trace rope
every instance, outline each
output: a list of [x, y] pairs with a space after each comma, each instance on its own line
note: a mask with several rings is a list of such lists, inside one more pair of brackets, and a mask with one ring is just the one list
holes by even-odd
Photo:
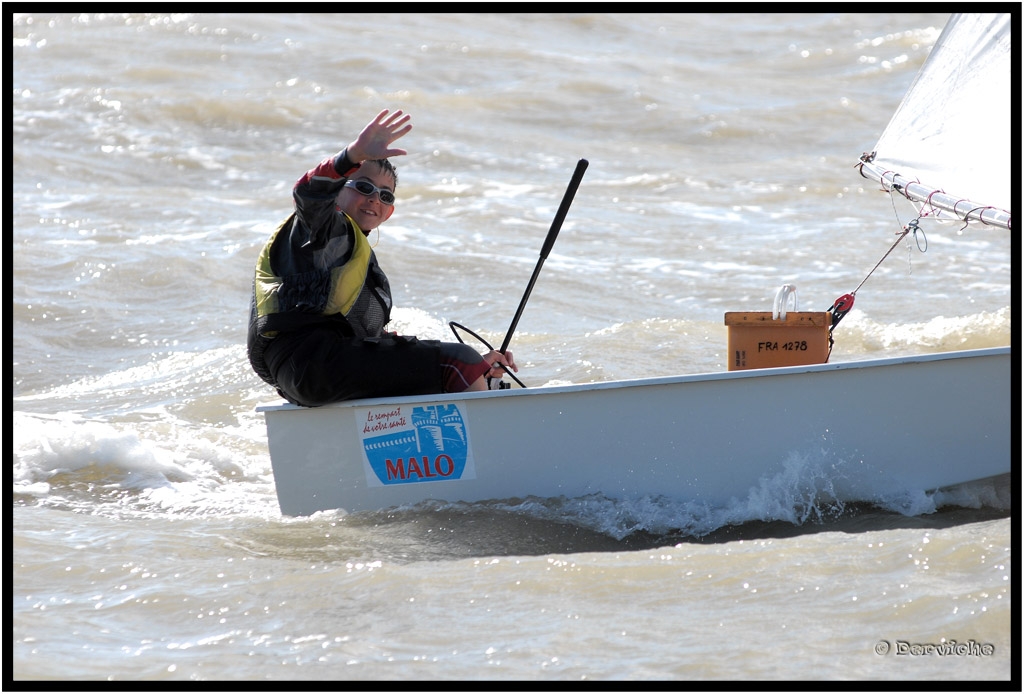
[[[465, 326], [453, 321], [449, 321], [449, 327], [458, 341], [463, 344], [465, 344], [464, 340], [457, 330], [460, 329], [470, 334], [480, 342], [487, 347], [487, 349], [493, 351], [494, 349], [485, 339]], [[525, 384], [517, 378], [515, 374], [504, 365], [499, 362], [494, 365], [499, 367], [515, 381], [521, 388], [526, 388]]]

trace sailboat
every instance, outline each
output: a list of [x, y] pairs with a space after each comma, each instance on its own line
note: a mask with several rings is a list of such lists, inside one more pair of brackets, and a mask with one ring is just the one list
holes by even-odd
[[[730, 367], [724, 372], [559, 386], [347, 401], [311, 409], [280, 402], [261, 406], [281, 513], [295, 517], [335, 509], [347, 512], [384, 509], [427, 501], [471, 502], [531, 497], [657, 498], [714, 508], [748, 496], [753, 489], [786, 475], [793, 460], [812, 461], [818, 482], [836, 502], [876, 502], [902, 490], [937, 490], [1009, 475], [1011, 468], [1011, 347], [827, 363], [830, 331], [852, 303], [852, 295], [823, 314], [788, 312], [784, 292], [772, 312], [728, 315]], [[980, 142], [979, 135], [1010, 133], [1010, 15], [954, 14], [875, 148], [860, 158], [860, 174], [917, 204], [918, 213], [1010, 230], [1009, 149]], [[979, 110], [962, 108], [979, 102], [992, 104], [980, 114], [991, 122], [978, 124]], [[509, 430], [529, 433], [513, 438], [494, 435]]]

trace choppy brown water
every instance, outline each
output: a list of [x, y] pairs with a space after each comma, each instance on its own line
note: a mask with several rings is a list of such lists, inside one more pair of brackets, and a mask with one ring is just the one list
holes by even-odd
[[[912, 491], [882, 507], [800, 506], [782, 488], [768, 499], [695, 517], [651, 500], [526, 500], [287, 519], [278, 514], [263, 424], [252, 408], [273, 397], [246, 364], [243, 344], [251, 268], [261, 242], [290, 207], [290, 185], [305, 169], [342, 146], [381, 107], [403, 107], [416, 119], [400, 171], [400, 208], [381, 232], [377, 251], [396, 289], [399, 329], [442, 338], [450, 319], [499, 338], [509, 324], [576, 160], [591, 164], [512, 344], [531, 386], [723, 369], [726, 310], [767, 310], [780, 283], [797, 284], [801, 306], [823, 309], [861, 282], [911, 213], [859, 178], [852, 165], [877, 139], [946, 19], [944, 14], [412, 15], [15, 15], [13, 19], [12, 361], [14, 440], [12, 519], [12, 676], [18, 680], [542, 680], [1005, 680], [1011, 677], [1012, 534], [1010, 480], [945, 498]], [[836, 340], [835, 360], [1010, 344], [1010, 235], [929, 227], [927, 253], [903, 246], [871, 276]], [[924, 655], [900, 654], [904, 644], [937, 645]]]

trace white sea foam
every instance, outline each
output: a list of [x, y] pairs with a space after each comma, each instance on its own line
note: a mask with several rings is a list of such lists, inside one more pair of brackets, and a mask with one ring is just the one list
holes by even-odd
[[273, 517], [279, 515], [271, 475], [264, 455], [244, 455], [236, 437], [225, 429], [201, 428], [166, 417], [158, 424], [142, 422], [113, 424], [68, 414], [54, 416], [14, 413], [13, 454], [13, 494], [26, 495], [50, 505], [74, 508], [84, 507], [98, 513], [128, 512], [145, 515], [167, 509], [183, 515], [254, 515]]

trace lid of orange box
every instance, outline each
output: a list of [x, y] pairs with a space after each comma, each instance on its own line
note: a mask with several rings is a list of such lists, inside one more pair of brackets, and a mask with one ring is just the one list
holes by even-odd
[[825, 327], [831, 324], [828, 312], [787, 312], [785, 318], [773, 319], [773, 311], [765, 312], [725, 312], [725, 325], [730, 326], [746, 325], [751, 326], [780, 327]]

